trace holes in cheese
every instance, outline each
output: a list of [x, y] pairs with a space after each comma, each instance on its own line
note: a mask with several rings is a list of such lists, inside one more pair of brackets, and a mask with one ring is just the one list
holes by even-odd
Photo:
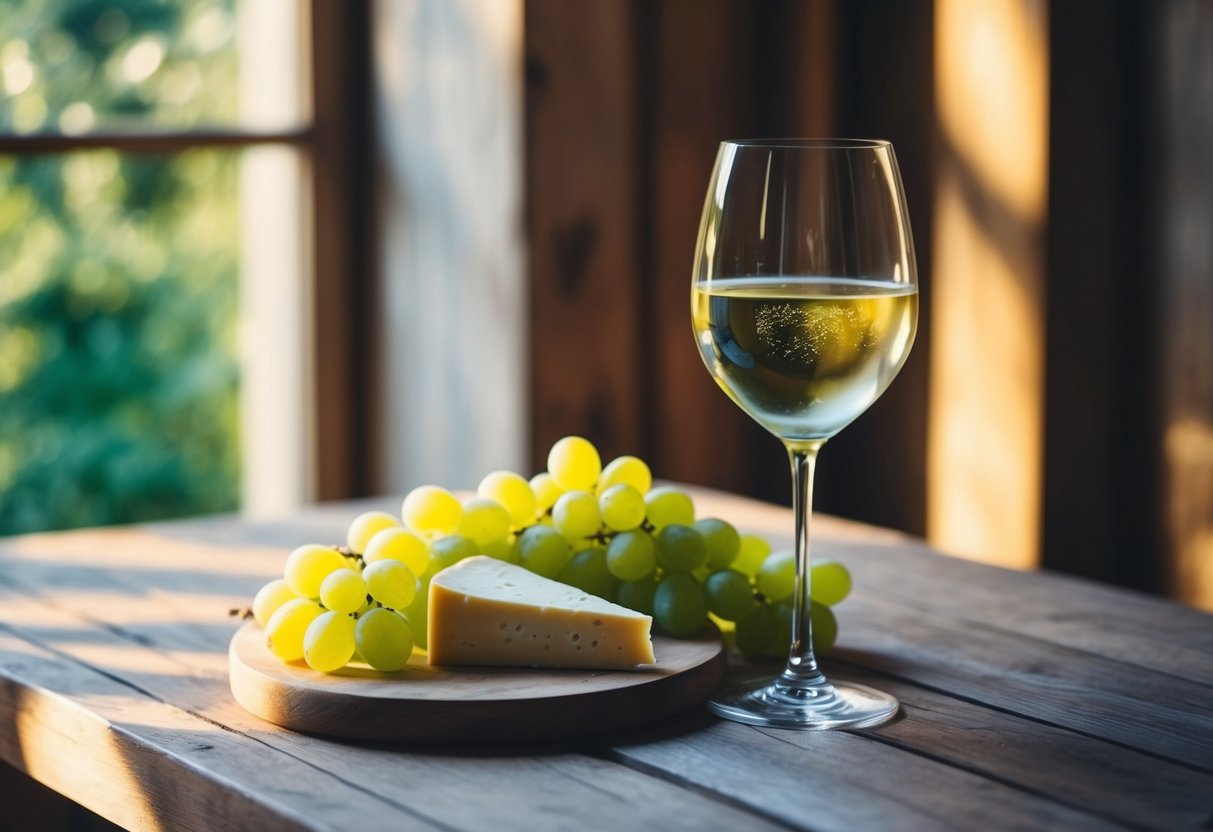
[[439, 572], [429, 583], [428, 656], [431, 665], [480, 665], [628, 669], [655, 662], [650, 638], [651, 618], [564, 584], [536, 575], [521, 567], [486, 556], [469, 558]]

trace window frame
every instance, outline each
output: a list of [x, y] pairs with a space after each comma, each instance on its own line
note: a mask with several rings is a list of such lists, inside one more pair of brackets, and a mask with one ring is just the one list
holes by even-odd
[[314, 0], [302, 9], [303, 69], [308, 105], [302, 125], [284, 130], [252, 130], [235, 128], [99, 130], [81, 134], [54, 132], [0, 133], [0, 154], [16, 156], [59, 154], [102, 148], [129, 154], [171, 154], [199, 147], [245, 149], [260, 146], [280, 146], [296, 150], [302, 162], [309, 205], [304, 210], [305, 268], [302, 285], [308, 287], [303, 324], [309, 353], [305, 364], [308, 412], [304, 417], [312, 482], [304, 490], [306, 498], [317, 501], [367, 495], [371, 484], [371, 446], [368, 386], [373, 376], [372, 327], [364, 324], [372, 307], [374, 222], [371, 98], [370, 0], [330, 3]]

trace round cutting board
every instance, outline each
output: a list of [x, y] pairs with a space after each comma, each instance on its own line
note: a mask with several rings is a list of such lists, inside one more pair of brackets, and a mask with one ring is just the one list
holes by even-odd
[[721, 683], [725, 667], [724, 648], [717, 633], [691, 639], [652, 638], [656, 663], [635, 671], [429, 666], [424, 655], [414, 654], [406, 668], [396, 673], [380, 673], [357, 663], [327, 676], [312, 670], [303, 663], [283, 663], [266, 649], [262, 628], [250, 621], [235, 634], [229, 650], [231, 692], [246, 710], [277, 725], [297, 731], [344, 738], [435, 743], [475, 743], [549, 739], [607, 732], [657, 720], [701, 704]]

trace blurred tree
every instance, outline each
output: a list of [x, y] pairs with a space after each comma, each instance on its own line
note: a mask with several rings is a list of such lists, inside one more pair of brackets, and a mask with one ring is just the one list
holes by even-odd
[[[239, 495], [237, 315], [239, 237], [236, 152], [201, 148], [166, 157], [124, 155], [112, 150], [75, 151], [57, 156], [0, 157], [0, 534], [219, 511], [236, 507]], [[233, 0], [16, 0], [0, 16], [0, 132], [85, 132], [99, 125], [111, 129], [179, 128], [234, 119], [237, 108]]]

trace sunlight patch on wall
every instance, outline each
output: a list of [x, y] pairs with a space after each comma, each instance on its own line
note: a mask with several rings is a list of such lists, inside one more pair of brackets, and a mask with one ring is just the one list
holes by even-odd
[[928, 538], [942, 549], [979, 560], [1022, 568], [1038, 565], [1039, 551], [1044, 375], [1044, 220], [1047, 206], [1048, 74], [1047, 3], [1030, 0], [940, 0], [936, 7], [935, 88], [940, 131], [933, 238], [931, 380], [928, 437]]

